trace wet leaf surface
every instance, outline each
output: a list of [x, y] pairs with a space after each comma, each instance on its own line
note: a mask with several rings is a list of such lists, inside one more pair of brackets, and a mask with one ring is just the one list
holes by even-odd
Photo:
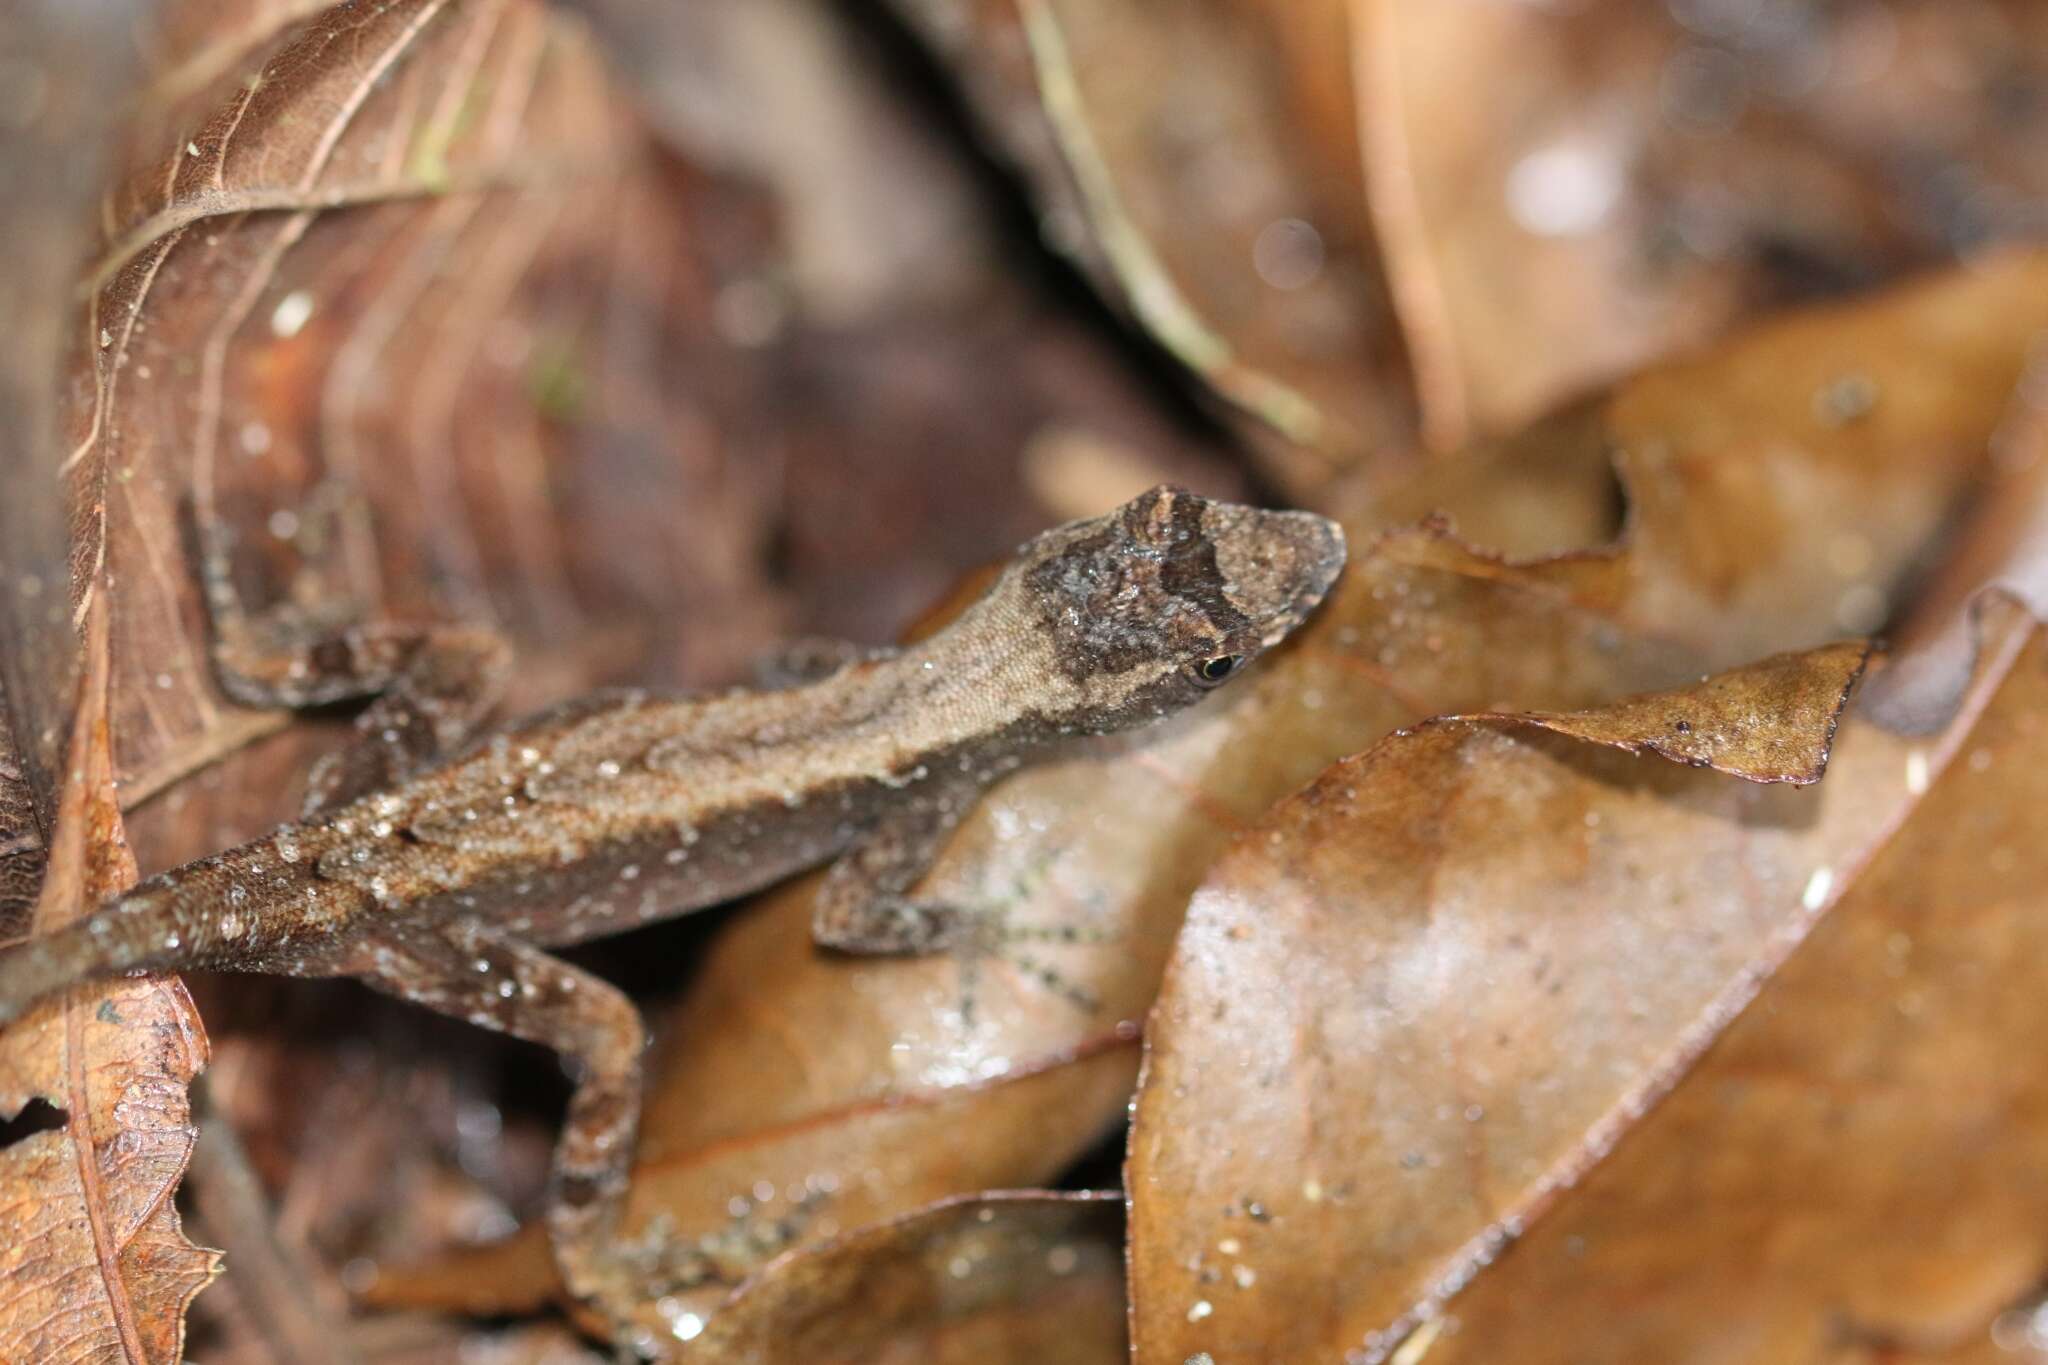
[[[2038, 622], [2002, 601], [1982, 621], [1980, 664], [1953, 726], [1907, 745], [1847, 721], [1827, 787], [1892, 788], [1907, 808], [1871, 823], [1890, 838], [1833, 865], [1826, 915], [1686, 1077], [1496, 1268], [1451, 1302], [1458, 1329], [1441, 1337], [1430, 1358], [1478, 1362], [1510, 1349], [1526, 1360], [1609, 1361], [1692, 1358], [1724, 1338], [1730, 1313], [1743, 1320], [1743, 1348], [1759, 1359], [1813, 1358], [1837, 1341], [1956, 1348], [2034, 1290], [2041, 1277], [2042, 1130], [2048, 1099], [2032, 1068], [2015, 1064], [2013, 1047], [2037, 1029], [2040, 859], [2029, 813], [2040, 808], [2048, 657]], [[1824, 789], [1816, 827], [1826, 827], [1842, 797]]]
[[[1861, 663], [1856, 650], [1823, 650], [1589, 714], [1443, 720], [1337, 765], [1236, 845], [1195, 898], [1155, 1013], [1132, 1136], [1134, 1328], [1140, 1360], [1384, 1357], [1418, 1323], [1449, 1312], [1459, 1329], [1436, 1338], [1430, 1357], [1549, 1359], [1686, 1359], [1685, 1334], [1707, 1341], [1745, 1284], [1759, 1309], [1782, 1290], [1783, 1331], [1761, 1358], [1793, 1359], [1823, 1334], [1837, 1290], [1794, 1285], [1756, 1253], [1766, 1225], [1799, 1239], [1795, 1190], [1816, 1209], [1847, 1209], [1866, 1196], [1874, 1223], [1838, 1222], [1826, 1253], [1786, 1244], [1787, 1264], [1842, 1266], [1902, 1209], [1873, 1171], [1852, 1170], [1854, 1087], [1790, 1086], [1790, 1093], [1841, 1118], [1772, 1109], [1783, 1059], [1754, 1058], [1742, 1081], [1718, 1082], [1710, 1059], [1655, 1111], [1648, 1108], [1724, 1027], [1712, 1059], [1753, 1027], [1851, 1068], [1882, 1053], [1894, 1012], [1874, 1000], [1839, 969], [1808, 979], [1796, 968], [1828, 940], [1809, 944], [1770, 977], [1824, 909], [1829, 936], [1865, 894], [1884, 904], [1884, 869], [1925, 839], [1973, 865], [2001, 858], [1998, 832], [1955, 822], [1928, 793], [2002, 732], [1994, 714], [2030, 708], [2039, 664], [2033, 622], [2005, 607], [1987, 625], [1974, 699], [1940, 737], [1898, 737], [1851, 712], [1836, 735], [1833, 710]], [[1646, 1199], [1680, 1201], [1646, 1215], [1632, 1248], [1607, 1239], [1613, 1274], [1585, 1265], [1590, 1233], [1573, 1212], [1689, 1103], [1699, 1112], [1682, 1156], [1696, 1173], [1646, 1177]], [[1976, 1150], [1973, 1122], [1940, 1105], [1920, 1107], [1922, 1160], [1880, 1141], [1870, 1161], [1929, 1200], [1919, 1215], [1931, 1234], [1946, 1199], [1921, 1174], [1939, 1150]], [[1744, 1201], [1711, 1186], [1746, 1170], [1715, 1133], [1751, 1083], [1761, 1125], [1751, 1158], [1773, 1184]], [[1683, 758], [1719, 773], [1603, 753], [1661, 745], [1674, 711], [1697, 707], [1702, 722]], [[1641, 1303], [1681, 1265], [1698, 1292], [1661, 1338]], [[1799, 978], [1818, 981], [1834, 1019], [1795, 1025], [1771, 1004]], [[1818, 788], [1763, 787], [1827, 752], [1836, 751]], [[1971, 1323], [2024, 1286], [1994, 1280], [1956, 1318]], [[1590, 1293], [1580, 1335], [1560, 1332], [1568, 1282]], [[1531, 1316], [1512, 1326], [1486, 1319], [1498, 1295]], [[1794, 1132], [1815, 1146], [1810, 1167], [1786, 1156]], [[1778, 710], [1776, 699], [1802, 693], [1834, 702]], [[1559, 1278], [1518, 1289], [1524, 1266]], [[1962, 1268], [1930, 1247], [1920, 1265]], [[1767, 977], [1767, 996], [1729, 1025]], [[1841, 1185], [1810, 1184], [1830, 1163]], [[1895, 904], [1932, 914], [1925, 894]], [[1484, 1267], [1533, 1226], [1496, 1270]], [[1700, 1272], [1739, 1265], [1740, 1281]]]

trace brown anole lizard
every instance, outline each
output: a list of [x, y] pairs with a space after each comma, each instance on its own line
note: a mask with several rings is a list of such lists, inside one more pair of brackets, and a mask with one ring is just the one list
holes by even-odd
[[325, 697], [319, 677], [378, 665], [405, 685], [372, 705], [361, 742], [316, 776], [308, 815], [261, 839], [155, 876], [78, 922], [0, 957], [0, 1023], [63, 987], [119, 973], [197, 968], [359, 978], [378, 990], [553, 1048], [574, 1062], [578, 1077], [554, 1165], [548, 1224], [565, 1285], [609, 1321], [620, 1343], [654, 1351], [643, 1308], [656, 1294], [645, 1251], [617, 1241], [638, 1116], [642, 1022], [622, 992], [546, 951], [728, 900], [835, 857], [816, 899], [817, 942], [854, 953], [912, 954], [958, 947], [976, 930], [974, 915], [909, 894], [937, 849], [986, 785], [1067, 737], [1125, 730], [1185, 708], [1290, 632], [1320, 601], [1345, 562], [1341, 530], [1313, 514], [1256, 510], [1161, 487], [1102, 517], [1063, 525], [1026, 542], [981, 599], [937, 635], [902, 650], [868, 652], [792, 688], [674, 697], [627, 691], [594, 694], [452, 748], [454, 736], [503, 667], [503, 653], [482, 632], [432, 662], [399, 666], [397, 637], [352, 633], [328, 648], [345, 656], [294, 665], [301, 701]]

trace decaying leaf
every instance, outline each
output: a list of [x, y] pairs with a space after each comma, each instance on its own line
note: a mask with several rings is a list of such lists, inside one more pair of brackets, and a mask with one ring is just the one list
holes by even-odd
[[[1961, 824], [1932, 796], [2025, 736], [2041, 666], [2034, 622], [2012, 608], [1992, 613], [1970, 702], [1940, 737], [1898, 737], [1855, 714], [1833, 723], [1860, 652], [1826, 649], [1586, 714], [1441, 720], [1337, 765], [1236, 845], [1195, 898], [1152, 1023], [1131, 1145], [1133, 1323], [1140, 1361], [1383, 1358], [1419, 1323], [1436, 1337], [1429, 1359], [1680, 1359], [1684, 1334], [1722, 1329], [1734, 1295], [1810, 1345], [1842, 1299], [1792, 1277], [1822, 1273], [1893, 1303], [1902, 1322], [1926, 1323], [1897, 1297], [1903, 1274], [1967, 1264], [1936, 1249], [1942, 1197], [1907, 1206], [1854, 1161], [1855, 1073], [1876, 1066], [1897, 1026], [1890, 991], [1800, 966], [1847, 933], [1883, 973], [1854, 907], [1868, 898], [1932, 933], [1928, 898], [1888, 899], [1884, 867], [1920, 863], [1915, 834], [1972, 866], [2013, 858], [1997, 825]], [[1597, 1234], [1572, 1213], [1688, 1109], [1694, 1126], [1670, 1151], [1687, 1169], [1633, 1187], [1648, 1204], [1633, 1242], [1599, 1240], [1613, 1268], [1586, 1265]], [[1646, 1120], [1646, 1111], [1769, 978], [1768, 993], [1714, 1045], [1718, 1060], [1749, 1030], [1804, 1048], [1841, 1082], [1779, 1090], [1780, 1057], [1722, 1073], [1709, 1061]], [[1979, 1123], [1949, 1106], [1913, 1104], [1919, 1161], [1880, 1141], [1869, 1159], [1912, 1188], [1929, 1162], [1981, 1160]], [[2011, 1272], [1977, 1282], [1954, 1321], [1980, 1320], [2040, 1269], [2010, 1256], [1985, 1258]], [[1715, 1135], [1750, 1086], [1756, 1131], [1746, 1161]], [[1873, 1224], [1842, 1218], [1801, 1244], [1800, 1187], [1816, 1210], [1864, 1206]], [[1772, 1005], [1802, 979], [1820, 983], [1803, 1032]], [[1685, 767], [1597, 748], [1662, 750], [1683, 721]], [[1684, 1323], [1632, 1317], [1657, 1292], [1686, 1305]], [[1853, 1250], [1908, 1215], [1921, 1229], [1859, 1259]], [[1578, 1332], [1563, 1330], [1559, 1300], [1588, 1295]], [[1531, 1226], [1547, 1248], [1516, 1247], [1494, 1271], [1478, 1273]], [[1522, 1321], [1497, 1324], [1472, 1303], [1513, 1303]], [[1771, 976], [1822, 914], [1826, 933]], [[1812, 780], [1834, 741], [1826, 780], [1810, 790], [1764, 782]], [[1979, 902], [1952, 873], [1958, 915]], [[1743, 1290], [1705, 1266], [1741, 1265]], [[1997, 960], [2032, 960], [2009, 935]], [[1798, 1357], [1789, 1337], [1757, 1358]]]
[[[206, 1039], [182, 985], [175, 979], [128, 979], [72, 992], [14, 1021], [0, 1037], [0, 1112], [31, 1129], [0, 1151], [0, 1188], [8, 1191], [0, 1237], [0, 1360], [171, 1362], [181, 1359], [187, 1305], [216, 1272], [218, 1256], [186, 1241], [171, 1197], [190, 1157], [194, 1136], [185, 1088], [207, 1059]], [[106, 700], [105, 611], [89, 613], [90, 664], [77, 701], [69, 767], [33, 928], [47, 934], [135, 880], [114, 795]]]

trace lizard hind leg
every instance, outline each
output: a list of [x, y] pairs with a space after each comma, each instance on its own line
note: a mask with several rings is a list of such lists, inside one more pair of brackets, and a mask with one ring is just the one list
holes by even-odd
[[612, 984], [531, 946], [465, 919], [412, 935], [374, 935], [360, 945], [349, 969], [373, 988], [473, 1024], [551, 1048], [569, 1064], [576, 1082], [554, 1158], [546, 1218], [555, 1259], [570, 1294], [604, 1319], [615, 1344], [659, 1358], [664, 1335], [654, 1303], [668, 1288], [655, 1282], [648, 1252], [618, 1239], [640, 1110], [644, 1029], [636, 1007]]

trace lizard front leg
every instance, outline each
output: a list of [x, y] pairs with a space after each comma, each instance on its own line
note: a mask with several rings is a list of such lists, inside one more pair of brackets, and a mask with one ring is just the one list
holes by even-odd
[[665, 1289], [652, 1282], [651, 1256], [618, 1240], [639, 1118], [644, 1030], [638, 1011], [615, 986], [543, 951], [467, 920], [431, 930], [378, 935], [359, 945], [350, 972], [380, 991], [477, 1025], [552, 1048], [570, 1064], [576, 1084], [554, 1155], [546, 1219], [555, 1260], [570, 1294], [604, 1318], [615, 1342], [652, 1354], [660, 1349], [648, 1307]]
[[983, 784], [965, 775], [933, 777], [879, 819], [859, 841], [831, 867], [816, 897], [812, 937], [821, 945], [852, 953], [902, 955], [927, 953], [955, 947], [967, 927], [967, 916], [958, 907], [909, 899], [907, 893], [929, 867], [941, 846], [976, 799]]
[[909, 955], [946, 952], [957, 957], [961, 973], [960, 1018], [968, 1024], [975, 1020], [982, 962], [997, 957], [1053, 995], [1090, 1014], [1100, 1007], [1094, 994], [1030, 950], [1032, 944], [1070, 945], [1103, 941], [1099, 931], [1068, 925], [1049, 928], [1011, 924], [1004, 913], [911, 898], [909, 893], [983, 789], [982, 782], [963, 773], [888, 813], [829, 870], [815, 900], [813, 937], [820, 945], [859, 955]]

